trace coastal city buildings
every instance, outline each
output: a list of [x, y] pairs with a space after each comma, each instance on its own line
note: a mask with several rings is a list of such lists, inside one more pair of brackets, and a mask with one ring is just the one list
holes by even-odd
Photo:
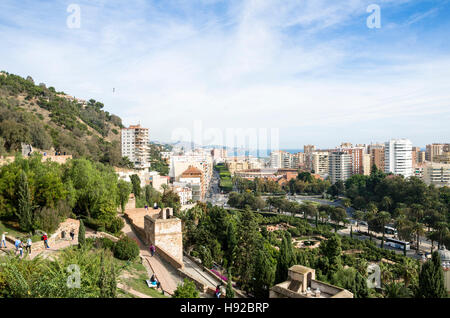
[[438, 163], [432, 162], [425, 165], [423, 169], [423, 181], [429, 185], [432, 184], [436, 186], [450, 186], [450, 164]]
[[329, 155], [330, 155], [329, 151], [315, 151], [310, 154], [311, 167], [311, 171], [319, 175], [323, 178], [326, 178], [329, 174]]
[[344, 181], [348, 179], [352, 174], [353, 167], [352, 166], [352, 155], [346, 152], [340, 151], [335, 151], [330, 154], [329, 159], [329, 174], [330, 180], [333, 184], [339, 181]]
[[127, 128], [122, 128], [121, 133], [121, 149], [122, 157], [127, 157], [134, 164], [135, 168], [139, 169], [150, 168], [150, 163], [149, 130], [148, 128], [144, 128], [139, 125], [132, 125]]
[[402, 175], [405, 177], [411, 177], [413, 172], [412, 167], [412, 144], [410, 140], [406, 139], [392, 139], [385, 143], [385, 173], [392, 173], [395, 175]]

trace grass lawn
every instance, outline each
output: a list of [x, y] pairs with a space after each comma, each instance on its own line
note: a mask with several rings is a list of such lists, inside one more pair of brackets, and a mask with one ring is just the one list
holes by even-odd
[[125, 266], [119, 280], [121, 283], [137, 291], [147, 295], [154, 298], [169, 298], [163, 295], [158, 291], [152, 288], [149, 288], [145, 280], [149, 279], [146, 268], [140, 262], [140, 260], [135, 260], [137, 261], [130, 262], [127, 266], [125, 261], [118, 261], [119, 266]]

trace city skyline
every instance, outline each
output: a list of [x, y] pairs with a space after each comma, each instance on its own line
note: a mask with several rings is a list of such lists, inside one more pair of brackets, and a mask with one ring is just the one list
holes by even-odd
[[448, 31], [449, 1], [378, 1], [381, 12], [381, 28], [368, 28], [366, 21], [370, 14], [367, 10], [372, 1], [333, 2], [319, 1], [285, 1], [282, 6], [276, 1], [194, 1], [188, 5], [178, 1], [137, 1], [132, 4], [109, 1], [77, 1], [80, 11], [80, 28], [69, 28], [67, 21], [70, 17], [69, 2], [17, 1], [5, 0], [0, 5], [0, 37], [3, 41], [1, 69], [24, 77], [28, 76], [83, 99], [93, 98], [104, 103], [106, 110], [123, 118], [125, 126], [141, 122], [155, 139], [169, 141], [174, 130], [181, 128], [191, 129], [195, 120], [203, 120], [205, 128], [279, 128], [279, 148], [294, 148], [310, 143], [329, 148], [343, 140], [352, 140], [357, 143], [373, 140], [385, 141], [391, 138], [409, 138], [416, 145], [444, 141], [450, 133], [450, 126], [435, 124], [450, 120], [450, 85], [447, 80], [450, 74]]

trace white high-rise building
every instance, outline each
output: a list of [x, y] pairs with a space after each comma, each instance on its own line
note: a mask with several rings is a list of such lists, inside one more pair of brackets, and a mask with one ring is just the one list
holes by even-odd
[[270, 167], [278, 169], [278, 168], [282, 168], [282, 152], [280, 151], [273, 151], [270, 156]]
[[128, 157], [129, 160], [135, 164], [135, 168], [141, 169], [150, 167], [150, 163], [149, 130], [148, 128], [143, 128], [139, 125], [134, 126], [130, 126], [129, 128], [123, 128], [121, 131], [121, 149], [122, 157]]
[[352, 155], [345, 152], [340, 151], [336, 151], [331, 153], [329, 157], [329, 172], [330, 180], [333, 184], [340, 180], [340, 181], [344, 181], [351, 177], [352, 173]]
[[413, 172], [412, 163], [412, 142], [407, 139], [392, 139], [385, 143], [385, 173], [392, 173], [396, 175], [403, 175], [404, 177], [408, 177], [412, 176]]

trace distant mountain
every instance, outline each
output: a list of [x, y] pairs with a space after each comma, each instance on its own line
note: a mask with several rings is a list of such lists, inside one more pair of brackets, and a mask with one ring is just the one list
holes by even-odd
[[92, 99], [88, 101], [77, 99], [62, 92], [58, 92], [52, 87], [47, 88], [45, 84], [36, 85], [31, 77], [24, 78], [5, 72], [0, 72], [0, 154], [13, 153], [21, 149], [21, 143], [31, 144], [34, 148], [51, 151], [67, 152], [75, 157], [83, 157], [117, 166], [121, 165], [120, 136], [120, 130], [122, 126], [122, 120], [117, 116], [103, 110], [104, 105]]

